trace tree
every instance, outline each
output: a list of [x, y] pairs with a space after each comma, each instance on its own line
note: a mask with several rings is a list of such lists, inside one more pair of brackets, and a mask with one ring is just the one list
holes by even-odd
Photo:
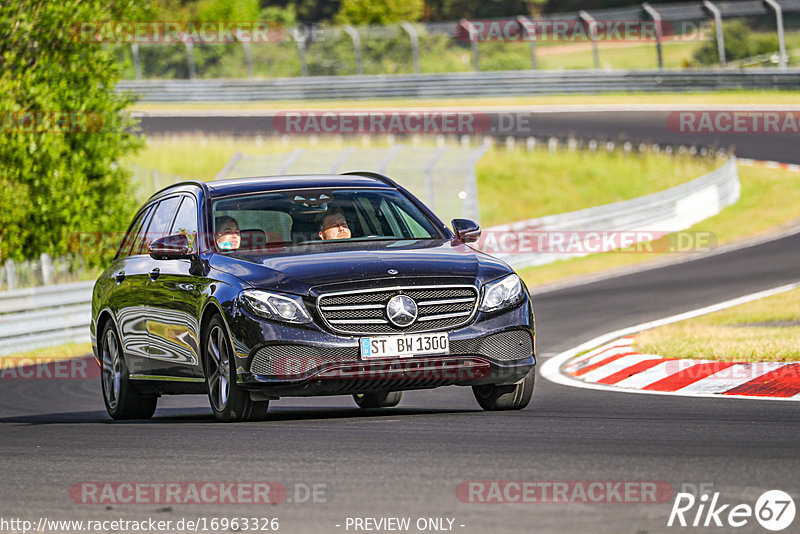
[[[38, 257], [43, 252], [62, 256], [80, 233], [123, 232], [133, 209], [128, 175], [117, 163], [120, 158], [141, 145], [124, 111], [133, 99], [116, 91], [120, 68], [109, 48], [97, 42], [83, 42], [76, 30], [77, 22], [119, 20], [141, 20], [135, 0], [123, 0], [107, 3], [97, 0], [79, 1], [17, 0], [0, 2], [0, 184], [0, 261], [10, 258], [20, 260]], [[110, 254], [108, 249], [86, 258], [89, 263], [100, 263]]]
[[364, 25], [377, 24], [375, 25], [390, 24], [405, 21], [412, 22], [416, 21], [422, 16], [424, 9], [424, 0], [343, 0], [336, 16], [336, 21], [341, 24]]

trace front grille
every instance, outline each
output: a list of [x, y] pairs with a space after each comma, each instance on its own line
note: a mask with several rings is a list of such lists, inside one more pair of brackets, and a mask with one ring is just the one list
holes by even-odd
[[531, 334], [526, 330], [511, 330], [479, 338], [450, 341], [450, 354], [471, 354], [485, 356], [497, 361], [511, 361], [529, 358], [533, 353], [533, 346]]
[[[418, 287], [382, 288], [371, 290], [339, 292], [320, 295], [317, 300], [317, 310], [328, 328], [335, 332], [349, 334], [392, 334], [426, 332], [450, 329], [466, 324], [471, 320], [477, 308], [478, 292], [474, 286], [436, 286]], [[418, 306], [418, 316], [415, 322], [406, 328], [397, 327], [390, 323], [386, 314], [386, 305], [391, 298], [401, 293], [413, 299]]]
[[359, 350], [358, 346], [348, 347], [338, 347], [321, 349], [311, 346], [282, 344], [284, 345], [269, 345], [258, 350], [254, 356], [250, 366], [250, 372], [254, 374], [295, 378], [299, 378], [314, 369], [329, 363], [359, 361]]
[[[256, 352], [250, 366], [250, 373], [268, 376], [287, 378], [301, 378], [317, 368], [323, 368], [330, 364], [361, 363], [358, 346], [322, 348], [307, 345], [277, 344], [263, 347]], [[526, 330], [511, 330], [484, 337], [450, 341], [450, 356], [482, 356], [498, 361], [511, 361], [529, 358], [533, 353], [533, 345], [530, 333]], [[374, 360], [373, 365], [382, 365], [386, 360]], [[356, 390], [364, 387], [359, 385]]]

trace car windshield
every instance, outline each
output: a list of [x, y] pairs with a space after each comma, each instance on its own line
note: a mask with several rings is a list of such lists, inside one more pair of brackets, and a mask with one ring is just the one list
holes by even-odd
[[235, 255], [293, 249], [302, 246], [326, 246], [331, 243], [442, 238], [434, 223], [400, 192], [380, 189], [300, 189], [223, 198], [213, 203], [213, 223], [215, 243], [219, 252]]

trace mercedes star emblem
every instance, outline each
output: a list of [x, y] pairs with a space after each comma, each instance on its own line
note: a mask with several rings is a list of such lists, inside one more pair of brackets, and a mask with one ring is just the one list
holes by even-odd
[[387, 304], [386, 309], [387, 317], [392, 324], [398, 327], [406, 327], [410, 325], [417, 319], [418, 309], [414, 300], [407, 296], [401, 294], [391, 298]]

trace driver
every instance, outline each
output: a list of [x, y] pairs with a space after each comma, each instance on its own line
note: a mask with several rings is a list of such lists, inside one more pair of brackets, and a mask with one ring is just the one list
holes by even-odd
[[238, 223], [233, 217], [227, 216], [221, 216], [216, 218], [215, 223], [216, 232], [215, 233], [215, 240], [218, 248], [223, 252], [228, 252], [237, 250], [241, 244], [241, 235]]
[[339, 239], [349, 239], [351, 236], [351, 231], [346, 219], [340, 209], [336, 207], [331, 207], [319, 218], [319, 237], [324, 240]]

